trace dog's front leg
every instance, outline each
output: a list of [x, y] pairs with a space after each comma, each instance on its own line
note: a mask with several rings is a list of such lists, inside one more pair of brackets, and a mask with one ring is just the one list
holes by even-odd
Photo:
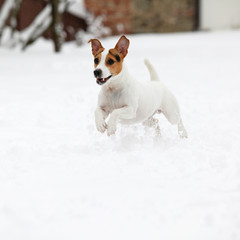
[[105, 111], [104, 111], [99, 105], [95, 111], [95, 119], [96, 127], [99, 132], [104, 133], [107, 128], [107, 124], [106, 124], [105, 120], [109, 114]]
[[108, 136], [115, 134], [116, 130], [117, 121], [119, 118], [122, 119], [131, 119], [135, 117], [136, 115], [136, 109], [132, 108], [134, 107], [125, 106], [125, 107], [117, 109], [114, 110], [111, 115], [108, 121], [107, 128], [107, 132]]

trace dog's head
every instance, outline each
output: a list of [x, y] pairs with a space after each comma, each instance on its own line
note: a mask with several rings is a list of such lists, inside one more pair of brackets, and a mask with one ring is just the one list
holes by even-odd
[[98, 84], [101, 85], [105, 83], [112, 78], [116, 76], [122, 71], [122, 67], [123, 61], [128, 52], [129, 42], [129, 41], [123, 34], [119, 40], [114, 48], [107, 51], [104, 49], [101, 43], [98, 39], [92, 39], [88, 41], [91, 42], [92, 49], [92, 53], [94, 57], [94, 75]]

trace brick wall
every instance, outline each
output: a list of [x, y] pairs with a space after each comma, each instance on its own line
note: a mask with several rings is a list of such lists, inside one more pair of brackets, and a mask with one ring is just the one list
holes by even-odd
[[134, 33], [145, 32], [166, 32], [189, 31], [196, 29], [197, 13], [197, 0], [132, 0], [131, 5], [132, 12], [131, 19], [132, 29]]
[[105, 16], [104, 21], [103, 20], [104, 25], [110, 28], [112, 32], [113, 35], [124, 33], [130, 33], [132, 32], [131, 19], [131, 0], [85, 0], [85, 5], [88, 11], [92, 13], [96, 16]]
[[85, 4], [87, 9], [96, 16], [102, 15], [105, 16], [104, 24], [112, 30], [113, 35], [124, 33], [133, 33], [156, 32], [165, 32], [188, 31], [195, 30], [198, 21], [197, 17], [199, 13], [197, 8], [199, 0], [85, 0]]

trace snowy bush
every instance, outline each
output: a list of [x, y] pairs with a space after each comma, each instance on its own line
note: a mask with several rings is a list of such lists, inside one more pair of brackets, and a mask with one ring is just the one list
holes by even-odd
[[[19, 7], [22, 1], [20, 0], [5, 0], [3, 5], [0, 11], [0, 43], [2, 46], [9, 47], [19, 46], [24, 50], [31, 44], [34, 42], [45, 33], [47, 29], [51, 28], [51, 24], [53, 23], [52, 5], [50, 1], [42, 10], [34, 19], [30, 25], [20, 32], [16, 30], [17, 22], [17, 18], [16, 17], [18, 13]], [[85, 19], [88, 26], [87, 31], [79, 30], [75, 35], [77, 46], [87, 42], [90, 38], [94, 38], [99, 37], [110, 35], [111, 32], [109, 28], [105, 27], [103, 24], [104, 16], [95, 17], [85, 9], [84, 0], [60, 0], [58, 6], [59, 15], [67, 11], [81, 18]], [[63, 24], [58, 24], [52, 29], [55, 29], [55, 33], [58, 35], [60, 43], [63, 44], [66, 34], [63, 30]], [[10, 16], [10, 26], [6, 25], [7, 20]], [[16, 3], [18, 3], [18, 7], [16, 7]], [[11, 13], [15, 10], [15, 14]]]
[[93, 38], [97, 38], [110, 35], [111, 33], [111, 32], [110, 28], [104, 26], [103, 24], [104, 16], [101, 16], [95, 17], [91, 14], [90, 13], [86, 13], [86, 17], [85, 19], [87, 22], [88, 27], [86, 32], [82, 30], [79, 30], [76, 34], [76, 40], [78, 45], [81, 45], [87, 42], [88, 42], [89, 39]]

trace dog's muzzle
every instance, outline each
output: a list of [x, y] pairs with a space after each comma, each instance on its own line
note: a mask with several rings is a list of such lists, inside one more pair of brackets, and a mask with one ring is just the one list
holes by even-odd
[[97, 78], [96, 80], [97, 84], [102, 85], [108, 81], [112, 76], [111, 74], [109, 77], [105, 78]]

